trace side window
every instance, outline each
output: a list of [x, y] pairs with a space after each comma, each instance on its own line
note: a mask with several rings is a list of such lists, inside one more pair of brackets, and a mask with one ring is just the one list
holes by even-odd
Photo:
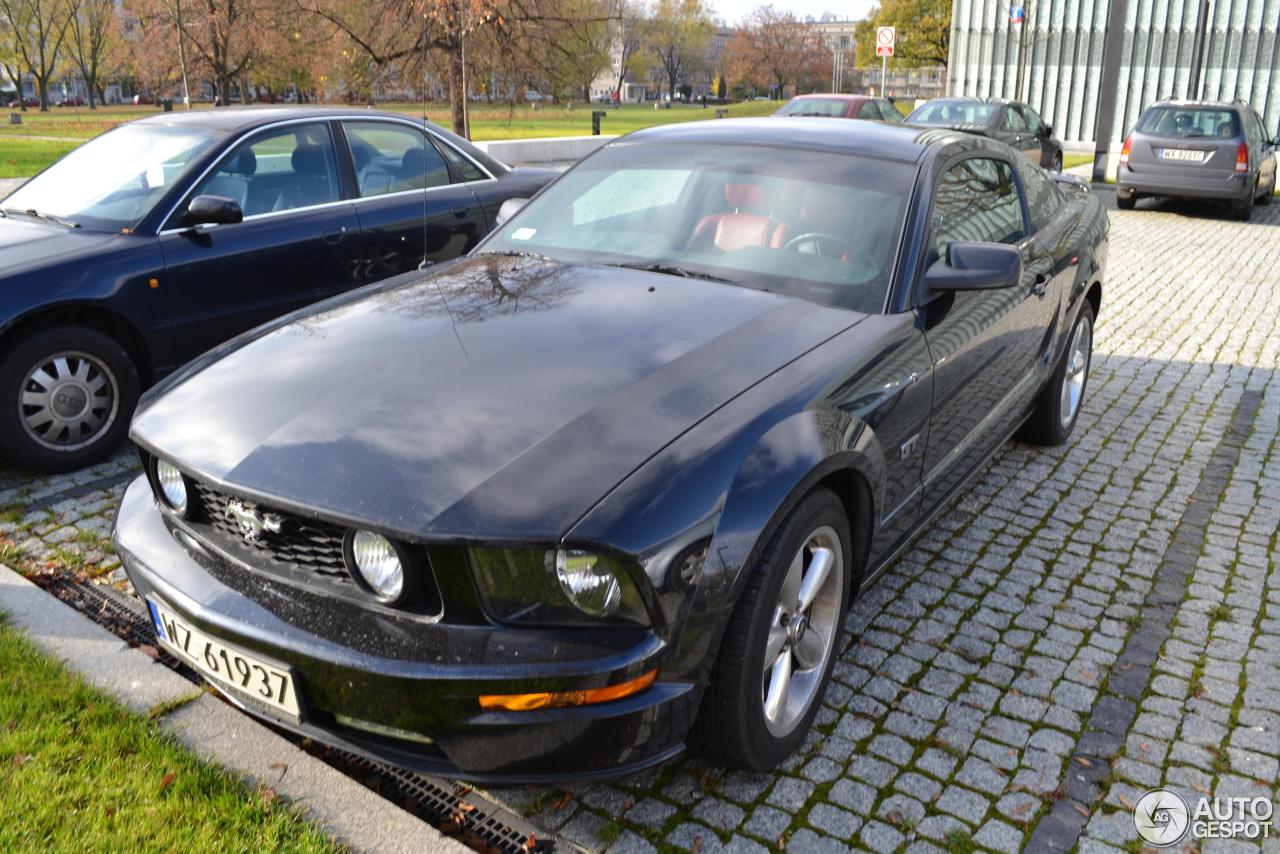
[[867, 119], [880, 120], [882, 116], [875, 102], [870, 100], [861, 102], [857, 117], [861, 119]]
[[930, 221], [934, 247], [939, 256], [944, 254], [948, 244], [958, 241], [990, 242], [1012, 244], [1026, 236], [1020, 197], [1011, 167], [1007, 163], [986, 158], [970, 158], [953, 165], [944, 173], [935, 191]]
[[322, 123], [289, 126], [266, 131], [237, 146], [199, 185], [193, 195], [219, 195], [236, 200], [246, 216], [311, 206], [341, 200], [334, 148], [328, 126]]
[[1061, 208], [1062, 198], [1056, 185], [1043, 171], [1026, 159], [1017, 166], [1024, 187], [1033, 228], [1037, 231], [1049, 223]]
[[1038, 113], [1028, 106], [1025, 105], [1020, 108], [1025, 118], [1028, 129], [1038, 135], [1044, 135], [1046, 126]]
[[344, 126], [355, 169], [359, 194], [363, 198], [411, 190], [417, 190], [450, 184], [451, 180], [448, 168], [443, 158], [424, 132], [405, 125], [373, 121], [367, 122], [345, 122]]
[[438, 142], [438, 147], [463, 181], [474, 181], [485, 180], [489, 177], [470, 160], [448, 144], [443, 142]]
[[1005, 127], [1006, 131], [1025, 131], [1027, 124], [1023, 118], [1023, 114], [1011, 106], [1006, 106], [1005, 111]]
[[903, 116], [891, 102], [885, 101], [879, 102], [880, 109], [885, 121], [899, 123], [903, 121]]

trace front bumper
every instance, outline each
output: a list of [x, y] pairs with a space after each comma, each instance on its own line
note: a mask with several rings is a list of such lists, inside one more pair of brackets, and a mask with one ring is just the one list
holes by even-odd
[[301, 723], [285, 720], [236, 696], [229, 697], [251, 713], [316, 740], [423, 773], [493, 783], [572, 781], [619, 776], [665, 761], [681, 751], [697, 710], [698, 693], [691, 682], [657, 680], [648, 690], [622, 699], [593, 705], [518, 712], [480, 710], [478, 695], [586, 689], [625, 681], [660, 666], [670, 649], [652, 630], [529, 630], [490, 625], [461, 625], [393, 617], [265, 579], [180, 542], [155, 503], [149, 484], [141, 477], [128, 487], [118, 513], [113, 539], [124, 568], [139, 595], [156, 600], [206, 634], [294, 669], [303, 710]]
[[1142, 195], [1220, 200], [1225, 201], [1243, 201], [1255, 186], [1254, 176], [1235, 174], [1227, 176], [1200, 176], [1183, 174], [1176, 172], [1159, 172], [1137, 171], [1123, 164], [1117, 171], [1117, 193], [1126, 197], [1137, 194]]

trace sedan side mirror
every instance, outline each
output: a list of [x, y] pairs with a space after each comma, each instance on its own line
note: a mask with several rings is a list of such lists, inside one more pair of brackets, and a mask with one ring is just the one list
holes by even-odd
[[506, 199], [499, 209], [495, 221], [495, 227], [500, 226], [510, 219], [524, 207], [530, 199], [518, 197], [514, 197]]
[[235, 224], [243, 221], [243, 212], [241, 206], [234, 200], [226, 197], [214, 195], [198, 195], [189, 202], [186, 219], [189, 226]]
[[1003, 244], [968, 242], [954, 242], [948, 245], [945, 257], [939, 259], [927, 269], [925, 276], [925, 284], [929, 293], [993, 289], [1012, 287], [1021, 281], [1023, 256], [1017, 248]]
[[1053, 134], [1053, 130], [1052, 126], [1046, 125], [1043, 128], [1043, 136], [1047, 137], [1051, 137]]

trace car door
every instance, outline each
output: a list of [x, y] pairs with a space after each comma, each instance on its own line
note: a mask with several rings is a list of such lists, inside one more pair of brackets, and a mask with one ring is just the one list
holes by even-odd
[[1052, 140], [1051, 129], [1043, 120], [1037, 112], [1027, 105], [1020, 103], [1017, 107], [1022, 113], [1030, 135], [1034, 138], [1036, 153], [1033, 162], [1047, 169], [1051, 164], [1058, 145]]
[[1261, 118], [1256, 111], [1249, 109], [1248, 114], [1255, 130], [1255, 136], [1258, 141], [1257, 153], [1258, 161], [1260, 165], [1259, 188], [1268, 188], [1274, 193], [1277, 165], [1274, 141], [1267, 134]]
[[1033, 163], [1040, 164], [1040, 146], [1039, 141], [1030, 131], [1025, 118], [1019, 109], [1013, 105], [1006, 105], [1002, 119], [1002, 125], [1003, 133], [1000, 138], [1008, 144], [1017, 149]]
[[388, 120], [362, 119], [342, 121], [341, 125], [355, 178], [362, 280], [372, 282], [427, 265], [455, 258], [469, 251], [488, 230], [484, 213], [474, 193], [453, 171], [429, 132], [418, 126]]
[[944, 168], [933, 190], [924, 269], [942, 256], [952, 241], [994, 242], [1017, 246], [1024, 255], [1022, 282], [1010, 288], [943, 293], [918, 306], [925, 323], [927, 345], [933, 368], [933, 407], [925, 452], [924, 494], [928, 504], [943, 499], [1016, 428], [1039, 386], [1036, 379], [1043, 376], [1043, 353], [1049, 345], [1047, 332], [1058, 306], [1051, 273], [1043, 258], [1038, 258], [1030, 241], [1022, 193], [1011, 164], [995, 154], [964, 155]]
[[[179, 362], [187, 360], [241, 332], [300, 307], [355, 286], [358, 225], [351, 202], [344, 200], [331, 125], [325, 121], [291, 122], [257, 131], [231, 150], [200, 179], [160, 232], [174, 349]], [[204, 194], [233, 198], [245, 214], [242, 223], [190, 228], [183, 223], [189, 199]]]

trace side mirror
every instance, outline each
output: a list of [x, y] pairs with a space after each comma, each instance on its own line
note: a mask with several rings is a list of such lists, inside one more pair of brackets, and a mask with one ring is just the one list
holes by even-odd
[[192, 199], [187, 209], [186, 220], [189, 226], [235, 224], [243, 221], [243, 212], [240, 205], [230, 198], [214, 195], [199, 195]]
[[930, 293], [957, 291], [996, 289], [1014, 286], [1020, 282], [1022, 273], [1022, 254], [1017, 248], [1003, 244], [968, 242], [954, 242], [948, 245], [945, 257], [939, 259], [927, 269], [925, 276], [925, 285]]
[[1050, 138], [1053, 134], [1053, 128], [1049, 125], [1045, 125], [1043, 128], [1043, 135]]
[[525, 206], [529, 200], [527, 198], [513, 197], [504, 201], [500, 207], [495, 220], [495, 227], [499, 226], [509, 220]]

